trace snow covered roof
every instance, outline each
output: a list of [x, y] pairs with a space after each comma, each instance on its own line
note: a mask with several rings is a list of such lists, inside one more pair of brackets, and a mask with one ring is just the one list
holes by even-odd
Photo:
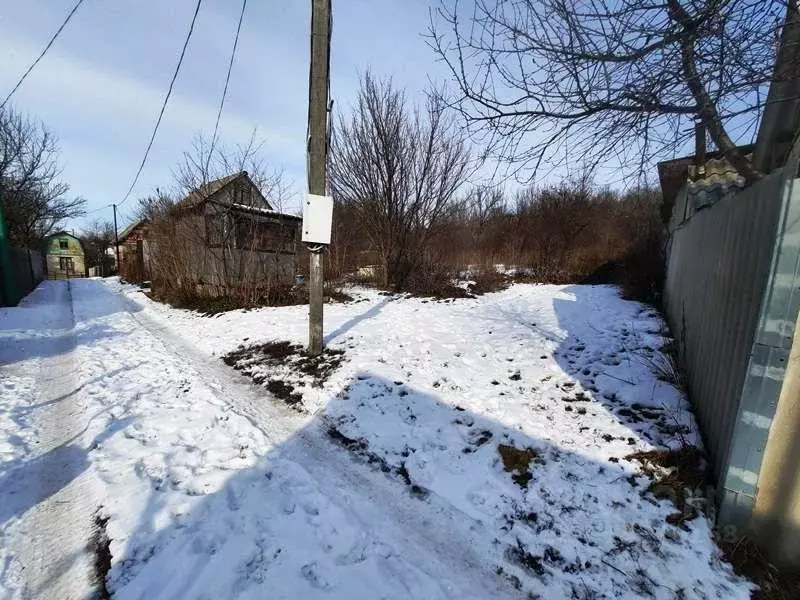
[[268, 209], [236, 203], [231, 203], [230, 206], [234, 209], [263, 215], [278, 218], [302, 221], [301, 217], [294, 215]]

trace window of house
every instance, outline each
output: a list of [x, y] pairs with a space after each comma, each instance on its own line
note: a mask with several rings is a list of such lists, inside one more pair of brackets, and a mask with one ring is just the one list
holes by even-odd
[[66, 239], [60, 239], [59, 242], [59, 248], [62, 250], [67, 250], [68, 248], [68, 240]]
[[221, 246], [225, 239], [225, 230], [224, 215], [216, 214], [211, 214], [205, 216], [206, 243], [210, 246]]
[[260, 231], [260, 249], [264, 251], [273, 252], [291, 252], [293, 249], [293, 229], [284, 223], [262, 223]]
[[61, 256], [63, 257], [59, 257], [59, 266], [60, 270], [65, 271], [74, 271], [73, 257], [65, 257]]
[[235, 230], [236, 248], [250, 250], [257, 249], [254, 245], [253, 229], [255, 225], [252, 219], [250, 219], [244, 216], [238, 216], [235, 220]]

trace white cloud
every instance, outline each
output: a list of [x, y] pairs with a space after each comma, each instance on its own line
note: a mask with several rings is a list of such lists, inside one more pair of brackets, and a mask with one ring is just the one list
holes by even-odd
[[[48, 55], [47, 60], [41, 62], [19, 90], [17, 99], [22, 106], [40, 108], [49, 113], [71, 114], [81, 120], [87, 119], [104, 124], [105, 128], [127, 133], [131, 127], [141, 127], [143, 135], [153, 125], [169, 82], [164, 80], [162, 87], [158, 88], [121, 73], [112, 73], [63, 55]], [[190, 135], [198, 130], [198, 125], [205, 125], [206, 130], [213, 128], [217, 107], [214, 103], [201, 102], [186, 96], [176, 89], [172, 95], [162, 125], [167, 130]], [[256, 126], [273, 141], [284, 143], [296, 142], [290, 132], [271, 127], [254, 119], [226, 111], [223, 117], [226, 135], [233, 139], [247, 138]], [[0, 38], [0, 55], [28, 55], [32, 54], [20, 42]], [[11, 82], [18, 74], [19, 61], [0, 61], [0, 81]], [[180, 86], [180, 77], [175, 87]]]

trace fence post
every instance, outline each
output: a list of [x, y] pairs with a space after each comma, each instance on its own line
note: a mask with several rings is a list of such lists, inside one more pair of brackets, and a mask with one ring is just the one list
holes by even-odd
[[2, 293], [2, 303], [9, 306], [16, 304], [17, 297], [11, 272], [10, 249], [6, 226], [5, 224], [3, 207], [4, 203], [1, 191], [0, 193], [0, 290]]
[[36, 280], [35, 272], [34, 271], [31, 250], [27, 248], [26, 252], [28, 260], [29, 272], [30, 278], [30, 282], [29, 289], [31, 290], [35, 288], [38, 283]]

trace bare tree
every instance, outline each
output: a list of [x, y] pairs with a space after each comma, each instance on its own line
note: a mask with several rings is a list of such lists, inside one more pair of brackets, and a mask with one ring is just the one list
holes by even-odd
[[201, 189], [207, 184], [226, 176], [246, 171], [256, 185], [275, 210], [282, 210], [288, 195], [288, 189], [282, 171], [270, 168], [263, 158], [263, 149], [264, 141], [259, 139], [254, 130], [247, 142], [230, 147], [218, 144], [212, 145], [202, 134], [195, 137], [190, 150], [184, 153], [181, 161], [174, 172], [175, 180], [178, 186], [178, 193], [183, 196]]
[[151, 222], [155, 221], [160, 218], [168, 216], [169, 213], [174, 207], [177, 202], [173, 196], [157, 187], [155, 193], [138, 200], [138, 206], [135, 212], [137, 220], [143, 220]]
[[601, 163], [638, 167], [639, 172], [654, 159], [679, 152], [694, 135], [693, 121], [699, 119], [713, 142], [743, 176], [751, 182], [762, 176], [749, 158], [736, 149], [737, 142], [752, 139], [767, 94], [786, 0], [472, 0], [468, 6], [456, 0], [443, 0], [431, 21], [430, 43], [449, 68], [458, 90], [451, 102], [466, 119], [477, 139], [497, 156], [514, 164], [517, 172], [529, 168], [530, 177], [545, 164], [558, 165], [566, 161], [594, 165]]
[[114, 258], [107, 253], [108, 249], [112, 247], [115, 239], [113, 223], [107, 222], [94, 221], [89, 228], [83, 231], [80, 237], [84, 247], [86, 265], [90, 267], [98, 267], [99, 271], [102, 276], [108, 275], [112, 272], [114, 265]]
[[23, 247], [34, 246], [66, 220], [84, 214], [85, 199], [68, 197], [69, 186], [59, 180], [61, 174], [57, 162], [58, 148], [55, 138], [43, 125], [33, 122], [22, 115], [7, 108], [0, 111], [0, 194], [11, 243]]
[[442, 220], [460, 188], [469, 176], [472, 162], [464, 135], [445, 114], [445, 107], [437, 97], [430, 96], [424, 109], [409, 109], [403, 92], [393, 87], [390, 81], [377, 82], [368, 72], [363, 78], [357, 102], [350, 116], [339, 115], [333, 134], [330, 170], [330, 183], [336, 201], [353, 207], [372, 246], [383, 262], [384, 284], [402, 288], [411, 274], [420, 264], [429, 241], [439, 230]]

